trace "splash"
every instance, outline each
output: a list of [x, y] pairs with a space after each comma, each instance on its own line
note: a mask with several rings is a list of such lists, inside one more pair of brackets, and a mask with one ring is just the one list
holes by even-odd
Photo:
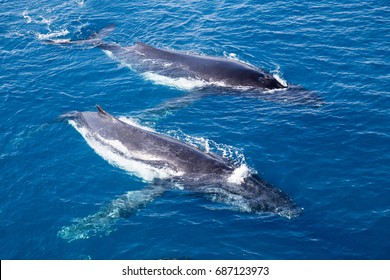
[[74, 1], [76, 5], [80, 6], [84, 6], [85, 2], [84, 0], [72, 0]]
[[[84, 6], [85, 2], [84, 0], [69, 0], [67, 1], [63, 1], [56, 5], [54, 2], [49, 5], [42, 5], [38, 8], [33, 10], [25, 9], [21, 15], [25, 20], [28, 25], [35, 25], [34, 29], [38, 29], [39, 31], [26, 31], [30, 34], [34, 34], [38, 40], [46, 40], [64, 36], [69, 34], [69, 27], [72, 31], [75, 27], [80, 32], [80, 23], [82, 26], [82, 20], [80, 16], [80, 9]], [[69, 23], [69, 18], [79, 18], [72, 22], [79, 26], [72, 26]], [[46, 31], [42, 31], [43, 27]]]
[[242, 164], [242, 165], [235, 169], [231, 175], [229, 177], [227, 181], [230, 183], [238, 184], [242, 184], [244, 181], [244, 179], [250, 175], [250, 170], [246, 164]]
[[129, 125], [137, 127], [147, 131], [153, 132], [157, 132], [155, 130], [150, 127], [141, 125], [138, 121], [133, 118], [122, 116], [118, 117], [118, 119], [125, 123], [129, 124]]
[[150, 80], [157, 84], [172, 87], [183, 90], [192, 90], [197, 88], [201, 88], [205, 87], [208, 83], [200, 79], [188, 78], [183, 77], [175, 78], [165, 76], [151, 72], [144, 72], [143, 75], [145, 79]]
[[33, 23], [41, 25], [45, 25], [48, 30], [53, 21], [54, 20], [41, 15], [36, 17], [34, 17], [30, 15], [28, 10], [26, 10], [22, 12], [22, 15], [24, 19], [25, 19], [27, 24]]
[[31, 23], [33, 20], [29, 15], [27, 10], [26, 10], [24, 11], [23, 11], [22, 15], [25, 20], [26, 18], [26, 22], [28, 23]]
[[[36, 35], [37, 39], [42, 40], [48, 40], [54, 38], [55, 38], [69, 34], [69, 32], [67, 29], [63, 29], [59, 31], [56, 31], [44, 34], [38, 33]], [[57, 43], [62, 42], [67, 42], [70, 40], [68, 39], [60, 39], [53, 41]]]
[[228, 59], [234, 60], [245, 64], [249, 64], [245, 62], [240, 60], [237, 55], [238, 54], [233, 53], [229, 53], [225, 51], [223, 51], [223, 56]]
[[288, 86], [288, 82], [284, 79], [283, 80], [282, 75], [280, 71], [280, 67], [278, 66], [276, 67], [278, 68], [272, 71], [271, 72], [274, 78], [281, 84], [286, 87]]
[[225, 159], [229, 162], [236, 166], [246, 165], [245, 161], [245, 157], [243, 153], [243, 150], [226, 144], [221, 144], [209, 139], [202, 137], [198, 137], [189, 135], [180, 130], [172, 130], [167, 132], [168, 135], [179, 140], [187, 143], [207, 153], [211, 153], [220, 156]]

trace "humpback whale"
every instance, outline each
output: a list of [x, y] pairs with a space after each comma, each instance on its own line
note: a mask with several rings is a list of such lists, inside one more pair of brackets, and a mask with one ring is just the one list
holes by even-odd
[[284, 104], [320, 106], [324, 103], [316, 93], [299, 86], [288, 83], [277, 76], [257, 67], [231, 58], [202, 55], [192, 53], [175, 51], [170, 49], [161, 49], [139, 42], [129, 46], [121, 46], [115, 43], [108, 43], [102, 40], [115, 29], [115, 25], [111, 24], [94, 33], [85, 39], [76, 40], [64, 39], [55, 39], [45, 40], [47, 44], [70, 45], [86, 45], [99, 48], [111, 58], [137, 72], [145, 78], [159, 84], [167, 85], [186, 90], [196, 90], [198, 97], [206, 94], [210, 91], [225, 94], [240, 94], [244, 96], [252, 97], [267, 101]]
[[226, 87], [253, 88], [266, 90], [283, 89], [289, 87], [283, 82], [264, 70], [236, 60], [223, 57], [218, 57], [186, 53], [165, 49], [161, 49], [139, 42], [132, 46], [123, 47], [114, 43], [107, 43], [103, 41], [104, 37], [114, 30], [115, 25], [111, 24], [84, 40], [48, 40], [47, 43], [58, 44], [90, 44], [103, 50], [110, 56], [124, 64], [129, 65], [132, 69], [150, 76], [167, 77], [177, 79], [190, 79], [203, 82], [202, 84]]
[[86, 238], [106, 230], [121, 217], [126, 217], [141, 207], [149, 203], [169, 189], [179, 189], [201, 194], [213, 201], [223, 203], [241, 211], [255, 213], [270, 213], [289, 218], [296, 217], [301, 211], [286, 193], [262, 179], [255, 172], [242, 172], [242, 166], [237, 166], [218, 156], [201, 150], [189, 144], [176, 139], [140, 126], [125, 122], [111, 115], [97, 105], [98, 112], [73, 112], [64, 116], [84, 138], [91, 147], [101, 156], [112, 164], [124, 169], [149, 183], [147, 188], [131, 191], [114, 200], [96, 214], [77, 220], [75, 224], [61, 228], [58, 236], [70, 240]]

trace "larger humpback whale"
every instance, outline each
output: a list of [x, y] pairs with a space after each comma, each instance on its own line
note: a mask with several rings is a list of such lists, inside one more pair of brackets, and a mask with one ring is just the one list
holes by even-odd
[[241, 211], [256, 213], [274, 213], [284, 217], [291, 218], [297, 216], [301, 211], [285, 193], [251, 172], [242, 172], [241, 168], [217, 156], [203, 151], [189, 144], [145, 128], [127, 123], [111, 115], [98, 106], [98, 112], [75, 112], [67, 114], [66, 118], [82, 135], [90, 146], [100, 155], [114, 165], [118, 166], [150, 183], [146, 189], [131, 191], [115, 200], [95, 214], [79, 220], [73, 225], [64, 227], [58, 234], [63, 238], [72, 240], [88, 237], [105, 230], [120, 217], [125, 217], [137, 209], [152, 201], [167, 189], [176, 188], [203, 194], [213, 201], [220, 202], [233, 206]]
[[48, 40], [47, 43], [60, 44], [90, 44], [101, 49], [106, 52], [112, 57], [129, 66], [133, 69], [137, 71], [156, 78], [156, 75], [162, 77], [191, 79], [202, 82], [201, 85], [215, 85], [225, 87], [237, 87], [265, 89], [265, 90], [284, 89], [288, 86], [264, 70], [236, 60], [223, 57], [217, 57], [179, 52], [166, 49], [161, 49], [139, 42], [132, 46], [123, 47], [114, 43], [107, 43], [103, 41], [104, 37], [114, 30], [115, 25], [111, 24], [86, 39], [80, 40]]

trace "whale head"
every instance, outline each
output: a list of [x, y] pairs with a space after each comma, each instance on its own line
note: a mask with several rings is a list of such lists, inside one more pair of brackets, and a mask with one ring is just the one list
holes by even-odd
[[231, 80], [233, 80], [233, 84], [241, 86], [245, 86], [249, 87], [264, 90], [286, 89], [288, 86], [283, 84], [276, 78], [271, 74], [260, 69], [256, 69], [250, 68], [249, 69], [245, 68], [246, 69], [240, 69], [235, 71], [234, 75], [231, 75]]
[[249, 203], [250, 212], [261, 213], [267, 212], [274, 213], [286, 218], [291, 219], [299, 216], [302, 211], [302, 208], [298, 207], [291, 199], [288, 195], [276, 187], [265, 181], [255, 174], [253, 174], [246, 178], [242, 184], [248, 197]]
[[257, 174], [249, 174], [238, 181], [224, 180], [216, 181], [216, 179], [204, 181], [201, 185], [198, 180], [196, 188], [192, 188], [197, 191], [205, 193], [212, 201], [226, 204], [232, 206], [240, 211], [259, 214], [265, 214], [278, 215], [285, 218], [291, 219], [299, 216], [302, 211], [302, 209], [295, 204], [289, 196], [278, 188], [260, 178]]
[[264, 77], [263, 75], [258, 77], [256, 81], [255, 79], [255, 86], [259, 88], [272, 90], [273, 89], [283, 89], [287, 88], [287, 86], [278, 81], [276, 78], [269, 74], [264, 74]]

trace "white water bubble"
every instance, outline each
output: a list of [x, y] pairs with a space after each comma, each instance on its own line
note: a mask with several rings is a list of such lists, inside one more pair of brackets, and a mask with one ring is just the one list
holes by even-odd
[[242, 165], [235, 169], [229, 177], [227, 181], [230, 183], [239, 184], [243, 183], [245, 178], [247, 178], [250, 174], [250, 170], [246, 164], [242, 164]]
[[177, 78], [174, 78], [157, 74], [152, 72], [146, 72], [142, 74], [146, 79], [150, 80], [157, 84], [166, 86], [173, 87], [184, 90], [191, 90], [204, 87], [206, 84], [206, 82], [199, 79], [181, 77]]
[[286, 87], [288, 86], [288, 82], [284, 79], [283, 80], [282, 75], [280, 71], [280, 67], [278, 65], [277, 68], [275, 70], [271, 71], [271, 73], [276, 80], [281, 84]]
[[[58, 37], [67, 35], [70, 32], [66, 29], [61, 29], [63, 30], [51, 32], [46, 34], [37, 33], [36, 35], [37, 39], [42, 40], [47, 40]], [[62, 43], [71, 41], [68, 39], [56, 39], [58, 40], [53, 40], [53, 42], [58, 43]]]
[[117, 118], [123, 122], [132, 126], [134, 126], [142, 129], [145, 130], [153, 132], [157, 132], [155, 130], [149, 127], [141, 125], [141, 124], [134, 119], [129, 117], [121, 116]]
[[27, 23], [31, 23], [32, 22], [32, 18], [28, 15], [28, 11], [26, 9], [22, 14], [23, 18], [25, 18]]

